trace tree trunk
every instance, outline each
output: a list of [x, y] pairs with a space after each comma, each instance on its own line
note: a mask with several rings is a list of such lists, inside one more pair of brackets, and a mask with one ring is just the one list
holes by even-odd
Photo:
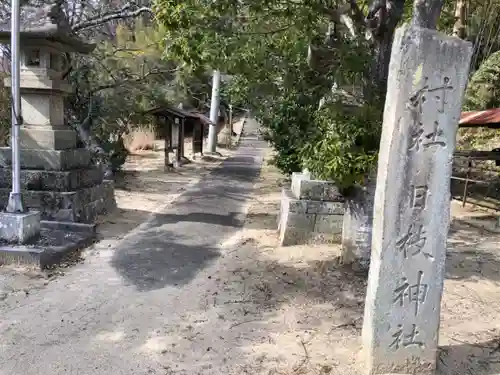
[[444, 5], [444, 0], [414, 0], [413, 9], [413, 14], [412, 23], [416, 26], [429, 29], [436, 29], [443, 5]]
[[459, 38], [464, 39], [466, 36], [466, 10], [467, 4], [466, 0], [457, 0], [456, 4], [455, 13], [455, 23], [453, 29], [453, 35]]
[[376, 177], [370, 177], [364, 187], [355, 187], [346, 199], [343, 223], [342, 242], [342, 261], [344, 264], [357, 263], [362, 269], [368, 269], [370, 264], [372, 231], [373, 211], [376, 182]]
[[92, 118], [89, 112], [89, 114], [82, 124], [75, 124], [74, 129], [78, 132], [80, 139], [91, 152], [98, 157], [104, 176], [105, 180], [113, 180], [113, 174], [112, 167], [107, 154], [97, 141], [92, 135], [90, 130], [92, 122]]

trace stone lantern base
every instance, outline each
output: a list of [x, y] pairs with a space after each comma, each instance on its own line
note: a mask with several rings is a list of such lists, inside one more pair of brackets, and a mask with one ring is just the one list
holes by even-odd
[[[82, 148], [77, 149], [57, 150], [29, 149], [21, 149], [21, 186], [25, 205], [28, 209], [39, 211], [42, 220], [82, 223], [94, 223], [97, 216], [111, 210], [116, 207], [113, 182], [104, 180], [102, 171], [91, 164], [91, 154], [89, 150]], [[11, 149], [6, 147], [0, 147], [0, 202], [4, 207], [7, 202], [12, 183], [11, 160]]]

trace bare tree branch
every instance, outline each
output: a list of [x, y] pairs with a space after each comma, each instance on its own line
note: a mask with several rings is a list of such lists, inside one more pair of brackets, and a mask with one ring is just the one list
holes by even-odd
[[124, 6], [120, 9], [115, 11], [111, 11], [94, 17], [91, 17], [83, 21], [76, 23], [72, 25], [72, 31], [75, 32], [79, 31], [100, 25], [113, 20], [122, 19], [134, 18], [139, 16], [144, 13], [152, 13], [151, 8], [147, 7], [142, 7], [135, 10], [131, 10], [136, 6], [132, 2]]

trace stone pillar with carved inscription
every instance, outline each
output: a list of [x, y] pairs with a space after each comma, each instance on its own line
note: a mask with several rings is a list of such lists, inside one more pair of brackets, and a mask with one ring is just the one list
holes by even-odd
[[377, 186], [375, 195], [371, 261], [363, 327], [363, 342], [368, 374], [386, 374], [390, 373], [424, 375], [435, 372], [440, 316], [440, 306], [443, 287], [447, 237], [449, 225], [449, 188], [453, 153], [462, 100], [467, 80], [472, 49], [471, 44], [455, 37], [451, 37], [432, 30], [405, 25], [397, 30], [393, 44], [378, 166]]

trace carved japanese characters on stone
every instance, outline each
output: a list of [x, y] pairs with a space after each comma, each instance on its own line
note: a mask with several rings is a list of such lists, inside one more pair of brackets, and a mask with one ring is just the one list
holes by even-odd
[[439, 113], [444, 113], [446, 101], [446, 91], [454, 89], [450, 84], [450, 79], [444, 76], [443, 85], [433, 88], [429, 88], [428, 81], [428, 77], [424, 77], [423, 87], [416, 92], [409, 100], [406, 107], [410, 110], [413, 122], [410, 128], [410, 140], [408, 150], [413, 150], [418, 151], [422, 148], [426, 149], [432, 146], [439, 146], [444, 147], [446, 144], [443, 137], [443, 131], [439, 127], [439, 123], [436, 119], [432, 125], [432, 130], [426, 133], [424, 124], [422, 121], [422, 114], [429, 95], [440, 102], [440, 107], [438, 110]]
[[417, 276], [417, 280], [414, 284], [410, 284], [407, 277], [402, 277], [402, 284], [393, 291], [395, 296], [393, 301], [401, 307], [404, 307], [406, 303], [413, 305], [415, 317], [418, 314], [421, 304], [425, 303], [427, 295], [429, 289], [429, 285], [422, 282], [423, 275], [423, 271], [418, 271]]
[[421, 224], [417, 224], [411, 223], [406, 232], [397, 240], [396, 245], [397, 249], [402, 253], [405, 259], [408, 259], [409, 256], [413, 257], [419, 254], [423, 254], [427, 258], [432, 260], [434, 258], [432, 254], [423, 251], [427, 239], [424, 226]]
[[397, 328], [396, 332], [392, 336], [393, 340], [389, 347], [395, 350], [401, 349], [401, 347], [405, 348], [413, 346], [423, 347], [424, 343], [418, 340], [419, 331], [414, 323], [410, 326], [412, 326], [411, 330], [405, 332], [401, 323]]
[[411, 200], [410, 207], [414, 210], [426, 209], [427, 199], [429, 194], [429, 190], [427, 185], [415, 185], [417, 186], [413, 186], [413, 190], [411, 196]]

